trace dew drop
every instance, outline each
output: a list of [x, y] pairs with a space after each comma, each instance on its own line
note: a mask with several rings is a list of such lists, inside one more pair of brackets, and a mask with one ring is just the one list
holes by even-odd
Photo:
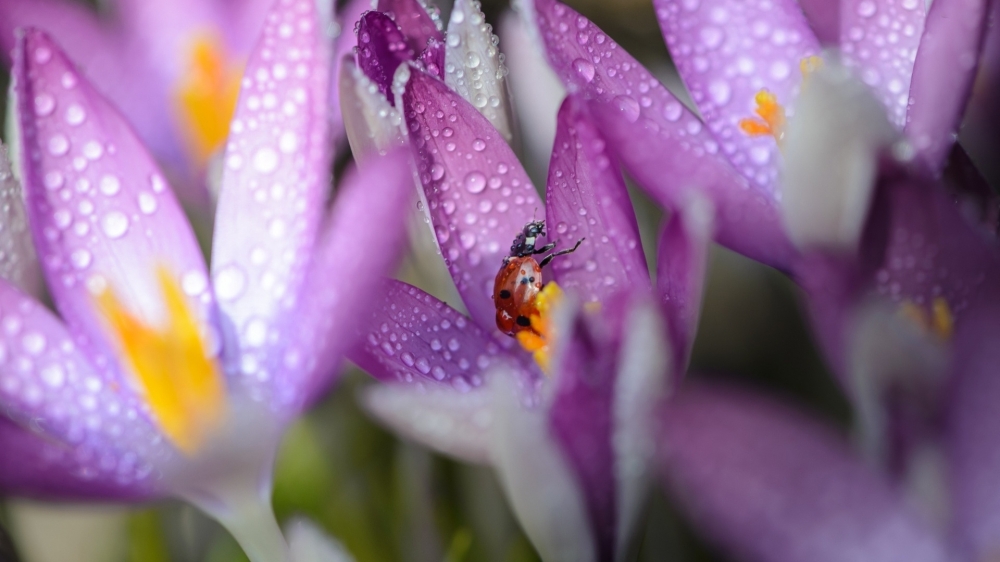
[[81, 248], [74, 251], [70, 254], [70, 259], [74, 267], [78, 269], [85, 269], [91, 264], [92, 260], [91, 252]]
[[640, 115], [640, 107], [637, 101], [632, 97], [624, 95], [619, 95], [614, 98], [614, 100], [625, 119], [632, 123], [636, 122]]
[[577, 59], [573, 61], [573, 68], [587, 83], [592, 82], [595, 76], [596, 72], [595, 66], [589, 61], [582, 59]]
[[54, 156], [60, 156], [66, 154], [69, 149], [69, 141], [63, 134], [57, 134], [49, 139], [48, 148], [49, 152]]
[[482, 192], [486, 186], [486, 178], [484, 174], [477, 171], [473, 171], [466, 175], [464, 182], [464, 185], [467, 191], [474, 194]]
[[473, 149], [478, 152], [482, 152], [486, 147], [486, 143], [482, 139], [476, 138], [472, 144]]
[[103, 218], [101, 222], [102, 229], [106, 236], [113, 239], [122, 237], [127, 231], [129, 226], [129, 222], [126, 215], [117, 211], [113, 211], [106, 214]]
[[230, 300], [234, 299], [242, 294], [246, 285], [246, 276], [242, 269], [235, 265], [231, 265], [222, 269], [214, 275], [214, 287], [217, 297], [221, 300]]
[[278, 154], [271, 148], [265, 147], [258, 150], [253, 157], [253, 164], [255, 169], [261, 173], [271, 173], [278, 167]]
[[67, 109], [65, 115], [65, 119], [68, 124], [72, 126], [77, 126], [83, 123], [86, 118], [86, 112], [79, 104], [72, 104]]
[[34, 109], [37, 116], [46, 116], [52, 113], [55, 107], [55, 99], [50, 94], [42, 93], [35, 97], [34, 102]]
[[138, 205], [141, 212], [148, 215], [154, 213], [157, 207], [157, 203], [155, 197], [150, 193], [144, 191], [139, 193], [138, 198]]
[[121, 188], [121, 184], [118, 178], [112, 175], [104, 175], [99, 181], [99, 188], [101, 192], [108, 196], [112, 196], [118, 193]]

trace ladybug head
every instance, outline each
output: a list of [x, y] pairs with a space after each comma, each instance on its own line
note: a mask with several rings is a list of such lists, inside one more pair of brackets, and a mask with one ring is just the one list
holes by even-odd
[[538, 237], [545, 235], [545, 220], [538, 220], [527, 223], [522, 230], [515, 238], [512, 244], [510, 255], [517, 257], [525, 257], [535, 254], [535, 244]]

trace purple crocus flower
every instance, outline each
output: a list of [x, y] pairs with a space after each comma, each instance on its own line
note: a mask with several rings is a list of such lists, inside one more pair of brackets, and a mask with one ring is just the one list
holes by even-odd
[[[504, 138], [476, 108], [434, 76], [410, 65], [397, 74], [395, 94], [402, 112], [436, 238], [469, 316], [398, 280], [385, 283], [383, 303], [364, 327], [363, 342], [349, 357], [385, 384], [373, 387], [365, 397], [370, 410], [396, 430], [457, 458], [494, 465], [529, 537], [546, 560], [613, 560], [625, 550], [636, 522], [648, 478], [647, 462], [652, 449], [649, 414], [659, 397], [664, 396], [683, 373], [697, 317], [712, 212], [695, 199], [667, 225], [661, 238], [656, 303], [650, 296], [651, 285], [632, 208], [613, 156], [577, 97], [567, 98], [560, 111], [544, 205]], [[550, 239], [561, 249], [585, 237], [576, 252], [558, 257], [542, 274], [560, 284], [567, 296], [541, 319], [548, 321], [548, 376], [514, 340], [498, 332], [493, 284], [513, 237], [538, 215], [545, 217]]]
[[57, 314], [6, 281], [0, 281], [0, 402], [2, 406], [0, 484], [12, 493], [51, 498], [151, 499], [170, 495], [188, 499], [227, 525], [253, 560], [287, 560], [286, 548], [269, 509], [271, 465], [282, 429], [330, 384], [339, 356], [351, 342], [353, 323], [342, 319], [361, 316], [372, 295], [367, 278], [378, 278], [390, 269], [403, 236], [399, 221], [407, 205], [411, 173], [408, 155], [396, 154], [347, 178], [328, 217], [325, 208], [332, 148], [328, 117], [329, 51], [313, 1], [283, 0], [272, 9], [248, 64], [227, 145], [210, 270], [205, 264], [189, 225], [158, 167], [124, 119], [43, 31], [24, 30], [16, 52], [13, 76], [26, 207], [31, 234]]
[[[668, 47], [703, 119], [688, 110], [638, 63], [585, 18], [555, 0], [536, 0], [521, 10], [537, 25], [551, 64], [569, 90], [582, 96], [628, 172], [660, 203], [670, 208], [691, 189], [707, 194], [719, 211], [716, 240], [734, 250], [789, 271], [801, 255], [791, 242], [800, 233], [787, 231], [781, 222], [781, 177], [784, 123], [790, 116], [802, 79], [820, 63], [820, 43], [796, 1], [738, 2], [727, 0], [692, 1], [656, 0], [655, 5]], [[984, 13], [986, 2], [937, 2], [925, 20], [924, 3], [862, 0], [844, 5], [839, 22], [839, 44], [845, 63], [867, 82], [885, 106], [895, 126], [906, 131], [918, 158], [935, 173], [939, 172], [951, 147], [976, 65], [984, 20], [971, 16]], [[820, 19], [816, 26], [828, 37], [836, 24]], [[825, 13], [813, 2], [807, 4], [813, 14]], [[960, 66], [949, 63], [959, 53]]]
[[[144, 0], [116, 0], [100, 15], [71, 0], [3, 0], [0, 4], [0, 46], [8, 63], [17, 28], [31, 26], [57, 36], [101, 93], [109, 98], [122, 112], [164, 168], [183, 203], [207, 214], [206, 171], [212, 158], [223, 149], [247, 60], [261, 28], [270, 0], [149, 2]], [[365, 0], [355, 0], [345, 6], [338, 25], [323, 23], [336, 33], [356, 22]], [[339, 105], [334, 105], [328, 113], [336, 134], [341, 130]], [[337, 39], [338, 53], [350, 47]], [[323, 21], [333, 21], [333, 14], [323, 14]]]

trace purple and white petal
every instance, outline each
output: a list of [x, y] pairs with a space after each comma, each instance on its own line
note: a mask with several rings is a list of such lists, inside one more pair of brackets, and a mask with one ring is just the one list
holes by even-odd
[[659, 204], [672, 208], [682, 204], [690, 190], [698, 190], [708, 195], [720, 214], [717, 241], [739, 252], [778, 267], [788, 267], [796, 252], [784, 235], [777, 205], [771, 192], [751, 184], [731, 166], [723, 154], [724, 148], [692, 113], [688, 110], [636, 61], [590, 21], [555, 0], [534, 0], [535, 10], [527, 13], [535, 16], [552, 65], [569, 89], [585, 98], [602, 132], [628, 172]]
[[552, 562], [597, 562], [596, 542], [590, 526], [583, 490], [555, 436], [551, 432], [546, 413], [538, 409], [529, 410], [524, 406], [525, 398], [519, 391], [515, 374], [501, 368], [491, 374], [489, 391], [492, 395], [493, 429], [490, 445], [491, 457], [509, 501], [524, 530], [543, 559]]
[[378, 0], [376, 9], [389, 15], [403, 33], [406, 43], [414, 53], [420, 53], [426, 49], [430, 40], [444, 43], [444, 36], [441, 30], [440, 14], [435, 5], [426, 3], [422, 0]]
[[366, 409], [378, 420], [397, 434], [464, 462], [485, 464], [490, 462], [490, 434], [492, 429], [491, 395], [484, 389], [478, 388], [470, 392], [461, 392], [449, 387], [396, 384], [376, 384], [365, 390], [362, 399]]
[[663, 474], [699, 528], [738, 557], [766, 562], [871, 560], [881, 562], [941, 562], [952, 560], [943, 542], [886, 480], [871, 472], [859, 459], [852, 457], [845, 443], [817, 422], [772, 401], [730, 389], [691, 386], [663, 406], [661, 432]]
[[74, 335], [106, 351], [118, 345], [107, 332], [93, 300], [98, 293], [110, 289], [127, 308], [146, 323], [158, 326], [165, 313], [157, 272], [160, 267], [178, 278], [196, 315], [207, 323], [212, 305], [203, 258], [185, 216], [149, 154], [126, 123], [109, 102], [101, 97], [48, 36], [37, 30], [27, 30], [20, 45], [14, 72], [18, 109], [23, 181], [33, 238], [54, 301]]
[[[0, 416], [0, 447], [5, 453], [0, 459], [0, 490], [13, 494], [47, 500], [102, 500], [133, 501], [153, 499], [157, 494], [154, 479], [146, 478], [139, 480], [127, 477], [133, 472], [121, 459], [110, 457], [103, 461], [100, 454], [84, 454], [65, 443], [55, 440], [49, 435], [38, 433], [26, 429]], [[125, 478], [119, 480], [115, 471], [109, 472], [99, 469], [102, 462], [115, 463]]]
[[546, 194], [546, 216], [550, 239], [558, 243], [556, 250], [569, 249], [579, 240], [584, 240], [573, 253], [555, 258], [551, 264], [554, 277], [564, 290], [574, 292], [585, 302], [603, 302], [616, 293], [633, 289], [650, 289], [649, 274], [632, 205], [615, 158], [609, 151], [604, 139], [589, 119], [584, 102], [575, 96], [569, 96], [563, 104], [558, 115], [557, 131], [549, 171]]
[[27, 220], [22, 189], [19, 181], [15, 178], [8, 159], [6, 148], [0, 142], [0, 278], [6, 279], [22, 290], [36, 296], [42, 291], [40, 266], [35, 253]]
[[216, 216], [212, 256], [213, 283], [229, 337], [238, 343], [242, 361], [255, 360], [262, 371], [246, 376], [246, 382], [263, 380], [262, 372], [273, 375], [277, 365], [267, 365], [275, 349], [283, 346], [281, 327], [293, 320], [300, 302], [312, 297], [302, 292], [329, 183], [331, 150], [327, 105], [329, 82], [329, 54], [317, 17], [315, 1], [297, 0], [292, 3], [281, 3], [269, 14], [261, 40], [249, 62], [227, 145], [221, 191]]
[[371, 0], [349, 0], [336, 17], [336, 28], [339, 35], [335, 38], [332, 57], [334, 66], [331, 75], [334, 81], [331, 85], [330, 92], [330, 102], [328, 106], [332, 131], [335, 139], [339, 141], [343, 133], [340, 129], [345, 125], [341, 105], [341, 93], [340, 80], [349, 59], [355, 68], [353, 51], [357, 44], [357, 37], [354, 30], [364, 12], [371, 8]]
[[855, 70], [859, 78], [873, 90], [886, 109], [890, 121], [900, 130], [906, 124], [914, 62], [924, 28], [926, 3], [919, 0], [845, 0], [841, 3], [840, 26], [840, 48], [844, 63]]
[[497, 39], [481, 10], [478, 0], [456, 0], [449, 20], [445, 61], [445, 80], [448, 85], [479, 110], [510, 143], [513, 139], [512, 118], [507, 92], [506, 77], [507, 71], [502, 62]]
[[489, 331], [495, 328], [495, 309], [492, 299], [494, 279], [514, 236], [534, 217], [544, 216], [544, 207], [530, 180], [501, 134], [470, 104], [440, 81], [413, 68], [402, 96], [403, 113], [439, 245], [457, 287], [473, 320], [482, 328]]
[[347, 357], [375, 377], [385, 382], [415, 383], [424, 386], [449, 385], [462, 392], [482, 385], [487, 371], [501, 362], [511, 362], [526, 375], [528, 381], [541, 381], [541, 374], [528, 355], [513, 347], [510, 355], [503, 353], [502, 345], [510, 341], [495, 339], [490, 332], [484, 331], [459, 312], [419, 289], [399, 281], [387, 280], [381, 285], [379, 295], [373, 299], [375, 306], [370, 316], [361, 325], [361, 339]]
[[445, 43], [436, 39], [432, 39], [428, 41], [427, 48], [420, 53], [417, 60], [423, 65], [426, 72], [431, 75], [439, 79], [444, 79], [444, 71], [446, 48]]
[[673, 350], [673, 366], [679, 381], [686, 371], [699, 321], [703, 292], [707, 270], [708, 254], [713, 232], [715, 219], [712, 205], [704, 197], [696, 196], [672, 215], [660, 234], [657, 255], [657, 294], [667, 322]]
[[751, 137], [740, 129], [740, 120], [754, 117], [755, 97], [763, 88], [769, 91], [784, 108], [793, 108], [803, 76], [799, 64], [808, 57], [818, 55], [820, 47], [796, 0], [703, 0], [699, 3], [679, 0], [654, 0], [658, 19], [678, 70], [707, 125], [722, 145], [723, 150], [735, 168], [761, 188], [773, 193], [778, 177], [780, 154], [777, 142], [770, 136]]
[[933, 170], [938, 171], [944, 167], [949, 152], [957, 137], [957, 132], [969, 98], [978, 66], [979, 56], [987, 28], [989, 0], [945, 0], [931, 4], [913, 68], [913, 75], [909, 90], [910, 99], [905, 130], [917, 149]]
[[823, 45], [838, 45], [840, 37], [840, 17], [841, 3], [827, 0], [799, 0], [799, 4], [819, 42]]
[[404, 245], [406, 229], [405, 217], [412, 203], [412, 166], [409, 151], [401, 149], [362, 168], [359, 173], [347, 176], [335, 199], [333, 209], [316, 248], [297, 310], [281, 325], [275, 327], [277, 333], [291, 334], [284, 342], [280, 357], [272, 358], [280, 363], [279, 370], [285, 373], [274, 386], [281, 403], [292, 402], [296, 407], [309, 403], [330, 386], [343, 355], [356, 342], [358, 323], [378, 301], [379, 280], [393, 270]]
[[883, 151], [898, 138], [898, 133], [888, 122], [881, 104], [872, 95], [869, 89], [855, 79], [849, 70], [834, 61], [829, 61], [813, 74], [805, 85], [786, 137], [785, 160], [781, 189], [783, 218], [790, 238], [801, 248], [818, 248], [850, 252], [857, 250], [871, 203]]
[[109, 477], [121, 470], [121, 480], [144, 480], [149, 476], [149, 464], [173, 457], [172, 450], [148, 417], [145, 405], [132, 384], [116, 369], [113, 359], [106, 356], [85, 356], [61, 322], [42, 305], [0, 279], [0, 411], [12, 420], [64, 443], [72, 452], [74, 461], [95, 467], [100, 463], [102, 476]]
[[403, 146], [404, 137], [400, 127], [401, 119], [398, 111], [390, 104], [374, 82], [369, 79], [356, 65], [352, 59], [343, 61], [339, 78], [340, 99], [337, 106], [342, 114], [347, 137], [354, 157], [359, 163], [364, 164], [372, 157], [386, 152], [395, 146]]
[[392, 89], [394, 75], [401, 64], [415, 59], [418, 52], [407, 46], [402, 31], [385, 13], [370, 11], [363, 15], [358, 26], [358, 35], [357, 60], [358, 66], [374, 83], [391, 104], [395, 105], [394, 93]]

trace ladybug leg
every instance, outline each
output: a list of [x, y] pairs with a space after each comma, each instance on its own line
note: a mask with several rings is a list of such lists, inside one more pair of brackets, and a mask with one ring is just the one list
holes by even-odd
[[551, 250], [555, 248], [556, 244], [555, 242], [551, 242], [543, 247], [532, 250], [532, 255], [542, 254]]
[[[540, 268], [544, 268], [547, 264], [551, 262], [553, 258], [571, 253], [578, 249], [580, 245], [586, 238], [582, 238], [577, 241], [575, 245], [571, 248], [550, 254], [542, 259], [539, 265]], [[552, 243], [551, 246], [555, 246]]]

